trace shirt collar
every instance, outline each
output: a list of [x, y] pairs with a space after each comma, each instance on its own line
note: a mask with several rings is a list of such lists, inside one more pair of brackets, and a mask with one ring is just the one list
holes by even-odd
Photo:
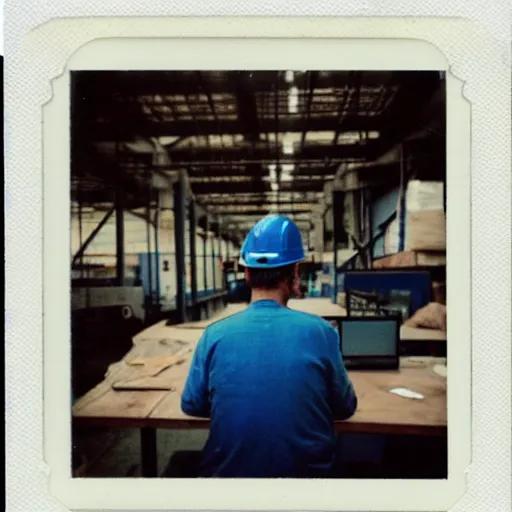
[[279, 308], [284, 307], [276, 301], [271, 299], [263, 299], [251, 303], [249, 307], [254, 308], [265, 308], [263, 307], [272, 308]]

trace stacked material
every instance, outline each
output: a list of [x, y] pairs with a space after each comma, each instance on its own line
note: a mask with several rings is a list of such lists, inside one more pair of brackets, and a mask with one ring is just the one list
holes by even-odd
[[407, 320], [403, 325], [407, 327], [432, 329], [439, 330], [446, 333], [446, 308], [444, 305], [436, 303], [431, 303], [416, 312], [414, 316]]
[[[445, 185], [441, 182], [425, 182], [414, 180], [409, 182], [407, 187], [405, 201], [404, 249], [416, 251], [446, 251], [446, 221], [444, 209], [444, 197], [443, 190]], [[384, 245], [386, 254], [393, 254], [400, 251], [400, 229], [401, 207], [399, 199], [396, 219], [391, 223], [386, 232]]]
[[341, 307], [346, 309], [346, 293], [342, 292], [341, 292], [337, 294], [337, 305], [341, 306]]
[[376, 269], [383, 268], [393, 268], [428, 267], [441, 266], [446, 264], [446, 251], [415, 251], [410, 250], [386, 256], [373, 261], [372, 267]]

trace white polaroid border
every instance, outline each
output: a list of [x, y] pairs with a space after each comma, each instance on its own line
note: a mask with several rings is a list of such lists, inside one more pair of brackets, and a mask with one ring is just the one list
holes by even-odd
[[[398, 504], [410, 510], [435, 509], [452, 505], [465, 490], [464, 471], [469, 463], [470, 437], [470, 335], [469, 324], [456, 330], [453, 318], [470, 317], [469, 301], [454, 300], [454, 292], [470, 298], [469, 194], [470, 180], [469, 151], [469, 104], [462, 98], [462, 83], [448, 73], [447, 79], [448, 129], [447, 143], [448, 167], [447, 189], [449, 304], [448, 350], [449, 466], [447, 481], [334, 481], [190, 480], [161, 480], [71, 479], [69, 475], [71, 441], [69, 427], [69, 411], [61, 405], [69, 402], [69, 372], [46, 370], [47, 431], [45, 435], [47, 460], [52, 471], [50, 482], [54, 495], [72, 508], [125, 508], [129, 506], [157, 508], [200, 509], [295, 509], [299, 508], [329, 510], [388, 510]], [[69, 70], [172, 70], [249, 69], [253, 70], [284, 69], [408, 70], [412, 69], [448, 71], [447, 61], [435, 47], [423, 41], [392, 39], [336, 39], [259, 38], [230, 39], [222, 38], [200, 38], [97, 40], [82, 47], [68, 60], [65, 73], [54, 82], [52, 102], [48, 104], [43, 117], [44, 127], [43, 147], [46, 197], [58, 188], [60, 193], [46, 203], [44, 225], [59, 227], [44, 237], [45, 248], [53, 254], [45, 263], [45, 289], [51, 312], [46, 318], [45, 338], [53, 341], [45, 344], [45, 359], [65, 369], [70, 356], [69, 345], [69, 238], [69, 221], [62, 212], [69, 212], [69, 140], [66, 136], [69, 132]], [[426, 500], [418, 501], [417, 495], [424, 495]]]
[[[474, 296], [490, 294], [489, 283], [505, 298], [507, 282], [489, 273], [485, 276], [471, 276], [471, 253], [486, 257], [489, 251], [471, 241], [471, 199], [487, 205], [500, 203], [507, 223], [511, 222], [506, 190], [507, 148], [501, 156], [492, 153], [492, 142], [476, 151], [475, 136], [483, 132], [473, 130], [473, 169], [470, 164], [470, 107], [462, 95], [463, 83], [451, 73], [461, 67], [459, 54], [492, 46], [488, 33], [461, 20], [335, 19], [122, 19], [60, 20], [46, 24], [29, 35], [17, 57], [28, 59], [12, 69], [7, 89], [7, 147], [11, 187], [7, 189], [8, 214], [15, 215], [17, 224], [24, 227], [20, 199], [8, 191], [36, 195], [42, 182], [26, 173], [40, 173], [43, 161], [43, 286], [44, 324], [34, 316], [27, 325], [20, 296], [7, 313], [8, 340], [7, 392], [8, 422], [7, 440], [11, 489], [31, 483], [30, 488], [16, 496], [21, 510], [28, 510], [48, 483], [52, 510], [61, 504], [70, 509], [227, 510], [448, 510], [466, 510], [471, 458], [471, 349], [479, 352], [472, 369], [486, 361], [487, 387], [493, 390], [493, 426], [473, 420], [473, 425], [486, 428], [501, 441], [501, 449], [487, 445], [504, 474], [493, 472], [489, 487], [496, 490], [496, 481], [507, 489], [507, 416], [510, 370], [507, 366], [506, 304], [490, 300], [495, 311], [504, 314], [487, 327], [478, 324], [471, 344], [471, 279], [482, 287]], [[73, 69], [431, 69], [447, 71], [447, 264], [448, 286], [448, 399], [449, 475], [447, 481], [370, 481], [366, 480], [308, 481], [76, 479], [70, 478], [70, 430], [69, 267], [69, 71]], [[503, 151], [510, 103], [499, 73], [507, 71], [506, 59], [486, 53], [486, 61], [474, 58], [489, 80], [496, 79], [493, 95], [502, 101], [503, 108], [491, 107], [496, 122], [503, 131], [498, 134]], [[480, 221], [479, 239], [503, 250], [494, 260], [510, 264], [510, 251], [494, 239], [496, 227]], [[29, 267], [19, 267], [9, 281], [30, 299]], [[48, 470], [32, 478], [23, 467], [40, 457], [42, 441]], [[479, 93], [487, 98], [489, 91], [479, 82], [468, 84], [474, 116]], [[41, 412], [41, 355], [44, 359], [44, 440], [37, 414]], [[37, 81], [49, 101], [41, 118], [41, 93], [32, 104], [29, 98]], [[7, 261], [14, 262], [13, 248], [30, 252], [31, 241], [21, 241], [7, 250]], [[494, 200], [481, 200], [487, 182], [493, 185]], [[485, 173], [472, 179], [480, 188], [471, 195], [471, 171]], [[26, 220], [41, 227], [41, 220], [31, 212]], [[491, 172], [483, 159], [494, 157], [496, 163]], [[487, 217], [499, 222], [500, 214], [491, 208]], [[485, 352], [491, 335], [493, 344], [492, 358]], [[498, 172], [506, 191], [494, 188], [501, 182], [494, 179]], [[480, 398], [478, 407], [490, 413], [488, 405]], [[29, 60], [38, 58], [44, 64], [30, 67]], [[494, 494], [493, 510], [507, 510], [495, 507], [499, 492]], [[44, 354], [39, 348], [43, 331]], [[41, 146], [41, 119], [45, 127]], [[40, 302], [32, 300], [34, 314]], [[30, 261], [20, 254], [19, 262]], [[501, 504], [508, 503], [506, 491]]]

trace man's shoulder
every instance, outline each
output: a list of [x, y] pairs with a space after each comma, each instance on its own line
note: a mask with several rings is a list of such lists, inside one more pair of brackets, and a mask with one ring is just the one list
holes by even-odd
[[218, 320], [208, 325], [205, 330], [206, 333], [212, 333], [216, 332], [225, 328], [236, 324], [243, 320], [247, 313], [247, 310], [243, 310], [226, 317]]
[[[285, 316], [287, 322], [303, 326], [308, 329], [313, 329], [323, 331], [326, 333], [332, 334], [336, 332], [332, 325], [320, 316], [306, 312], [295, 310], [284, 306], [278, 313]], [[224, 334], [231, 329], [237, 330], [242, 322], [251, 321], [251, 316], [249, 308], [219, 320], [209, 325], [205, 330], [206, 335]]]
[[286, 308], [288, 315], [292, 318], [297, 322], [310, 326], [325, 330], [329, 332], [334, 330], [332, 326], [329, 322], [318, 315], [302, 311], [295, 310], [290, 308]]

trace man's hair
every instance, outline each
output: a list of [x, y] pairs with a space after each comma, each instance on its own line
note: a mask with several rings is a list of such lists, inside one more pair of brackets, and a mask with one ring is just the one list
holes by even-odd
[[284, 266], [275, 268], [264, 269], [260, 268], [248, 268], [248, 285], [252, 288], [274, 289], [278, 287], [281, 282], [285, 281], [291, 284], [293, 281], [295, 273], [295, 264], [294, 264]]

